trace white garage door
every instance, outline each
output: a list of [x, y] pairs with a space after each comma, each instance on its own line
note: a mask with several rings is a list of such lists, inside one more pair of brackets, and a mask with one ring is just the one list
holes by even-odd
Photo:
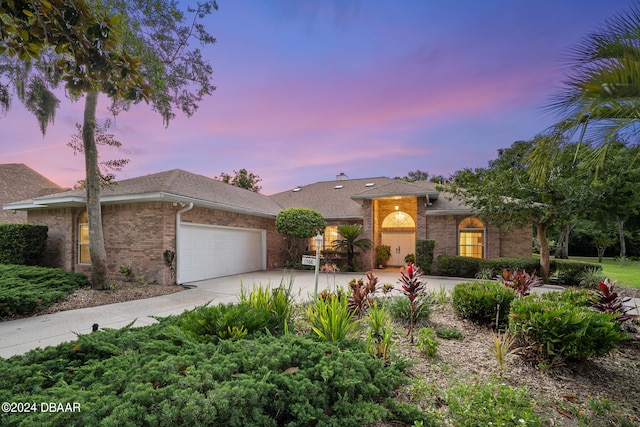
[[187, 223], [181, 223], [179, 231], [177, 257], [177, 278], [179, 283], [184, 283], [266, 269], [266, 230], [230, 227], [215, 226]]

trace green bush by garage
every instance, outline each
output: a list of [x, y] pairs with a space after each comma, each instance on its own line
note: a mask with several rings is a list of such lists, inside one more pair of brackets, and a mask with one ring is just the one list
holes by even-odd
[[0, 223], [0, 264], [38, 265], [42, 262], [46, 248], [48, 228], [47, 226], [28, 224], [18, 224]]

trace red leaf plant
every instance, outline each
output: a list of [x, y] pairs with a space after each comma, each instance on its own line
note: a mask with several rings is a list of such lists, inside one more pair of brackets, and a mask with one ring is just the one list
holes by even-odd
[[417, 310], [422, 302], [420, 297], [424, 295], [424, 283], [420, 282], [420, 278], [423, 274], [422, 270], [417, 266], [410, 262], [405, 272], [404, 268], [400, 270], [401, 276], [399, 280], [402, 285], [402, 293], [408, 297], [410, 304], [410, 316], [409, 329], [407, 335], [411, 336], [411, 343], [413, 343], [413, 331], [415, 319], [415, 314]]
[[524, 270], [518, 272], [518, 269], [510, 270], [504, 269], [501, 276], [499, 276], [501, 283], [515, 291], [517, 297], [521, 298], [530, 294], [532, 288], [542, 286], [543, 282], [541, 278], [535, 275], [535, 269], [530, 275]]
[[348, 305], [349, 309], [355, 311], [357, 316], [361, 316], [373, 302], [373, 296], [376, 291], [378, 279], [372, 272], [368, 272], [366, 276], [368, 280], [365, 284], [362, 278], [357, 280], [354, 279], [349, 282], [349, 286], [351, 290], [351, 294], [348, 299]]
[[598, 311], [618, 315], [614, 320], [620, 323], [633, 319], [638, 316], [625, 313], [627, 313], [634, 308], [623, 304], [631, 299], [620, 296], [614, 290], [615, 284], [616, 282], [611, 283], [608, 277], [603, 282], [599, 282], [599, 291], [595, 291], [595, 299], [590, 302], [592, 308]]

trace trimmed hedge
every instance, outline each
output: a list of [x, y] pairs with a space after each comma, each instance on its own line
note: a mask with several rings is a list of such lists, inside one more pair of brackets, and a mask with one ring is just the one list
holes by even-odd
[[[473, 282], [459, 283], [454, 288], [452, 296], [452, 306], [455, 312], [461, 317], [472, 321], [476, 323], [488, 325], [496, 323], [496, 317], [498, 317], [499, 327], [506, 327], [511, 303], [515, 299], [515, 294], [513, 290], [501, 284], [491, 281], [475, 281]], [[500, 304], [499, 313], [498, 312], [498, 303]]]
[[47, 241], [48, 227], [41, 225], [0, 223], [0, 264], [39, 265], [43, 259]]
[[416, 264], [420, 267], [425, 274], [430, 274], [432, 269], [434, 250], [435, 244], [435, 240], [416, 240], [415, 253], [416, 260]]
[[580, 286], [580, 274], [588, 270], [593, 269], [602, 272], [602, 267], [600, 264], [560, 259], [552, 259], [550, 265], [551, 276], [550, 278], [552, 282], [571, 286]]
[[[477, 273], [483, 269], [492, 269], [493, 276], [497, 275], [505, 269], [514, 270], [512, 269], [524, 270], [531, 273], [534, 269], [539, 276], [540, 268], [540, 263], [539, 259], [534, 257], [524, 258], [512, 257], [481, 259], [458, 256], [440, 255], [438, 258], [438, 272], [442, 275], [456, 277], [466, 277], [473, 278]], [[599, 264], [568, 260], [552, 259], [550, 263], [551, 278], [553, 282], [569, 286], [575, 286], [579, 285], [579, 275], [584, 271], [595, 268], [601, 271], [601, 267]]]
[[437, 267], [439, 274], [446, 276], [457, 277], [466, 277], [473, 278], [481, 269], [481, 263], [482, 259], [457, 256], [441, 255], [437, 259]]

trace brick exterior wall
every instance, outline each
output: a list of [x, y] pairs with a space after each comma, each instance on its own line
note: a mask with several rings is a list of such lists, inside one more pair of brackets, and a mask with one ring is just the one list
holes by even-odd
[[[492, 225], [486, 225], [485, 230], [485, 258], [510, 257], [528, 257], [532, 255], [532, 227], [516, 228], [506, 231]], [[434, 269], [436, 265], [437, 257], [441, 255], [459, 255], [458, 240], [458, 227], [461, 221], [469, 215], [444, 215], [440, 216], [426, 216], [426, 238], [435, 240], [434, 257]]]
[[[129, 267], [134, 277], [144, 276], [146, 282], [166, 285], [175, 283], [175, 279], [164, 259], [164, 250], [176, 251], [175, 231], [177, 211], [183, 208], [166, 202], [148, 202], [102, 206], [103, 227], [107, 254], [109, 276], [117, 281], [125, 278], [120, 272], [120, 267]], [[90, 265], [78, 263], [77, 237], [78, 233], [78, 218], [84, 211], [83, 208], [29, 211], [29, 223], [48, 225], [49, 230], [45, 265], [84, 273], [90, 275]], [[181, 221], [223, 226], [256, 228], [267, 230], [267, 268], [282, 267], [284, 248], [282, 237], [275, 228], [275, 219], [195, 207], [182, 215]]]
[[29, 210], [27, 219], [29, 223], [48, 226], [48, 231], [47, 246], [44, 261], [44, 266], [60, 268], [73, 272], [73, 259], [70, 255], [74, 249], [74, 244], [77, 238], [77, 230], [74, 229], [73, 224], [77, 216], [74, 218], [74, 210], [70, 208], [63, 209], [37, 210]]
[[[166, 202], [150, 202], [103, 206], [103, 222], [109, 274], [115, 280], [124, 280], [119, 267], [129, 267], [135, 277], [143, 276], [149, 283], [172, 284], [176, 281], [162, 256], [165, 250], [176, 251], [175, 230], [176, 214], [182, 207]], [[469, 215], [425, 216], [425, 198], [413, 198], [374, 200], [363, 200], [363, 236], [372, 240], [375, 247], [381, 244], [382, 222], [389, 213], [395, 212], [395, 206], [412, 216], [416, 224], [416, 239], [435, 239], [434, 262], [441, 254], [458, 255], [458, 224]], [[78, 219], [85, 208], [63, 208], [65, 209], [28, 210], [28, 222], [35, 224], [47, 225], [49, 229], [45, 265], [90, 274], [90, 265], [78, 263]], [[267, 269], [281, 268], [287, 259], [283, 236], [275, 229], [275, 218], [267, 218], [199, 207], [194, 208], [182, 214], [181, 221], [213, 225], [265, 229], [267, 233]], [[520, 256], [532, 256], [532, 227], [516, 228], [506, 231], [493, 226], [487, 226], [485, 238], [485, 257]], [[361, 269], [367, 271], [374, 267], [375, 249], [360, 254], [358, 261]], [[330, 221], [329, 225], [360, 223], [356, 220], [344, 221]]]

